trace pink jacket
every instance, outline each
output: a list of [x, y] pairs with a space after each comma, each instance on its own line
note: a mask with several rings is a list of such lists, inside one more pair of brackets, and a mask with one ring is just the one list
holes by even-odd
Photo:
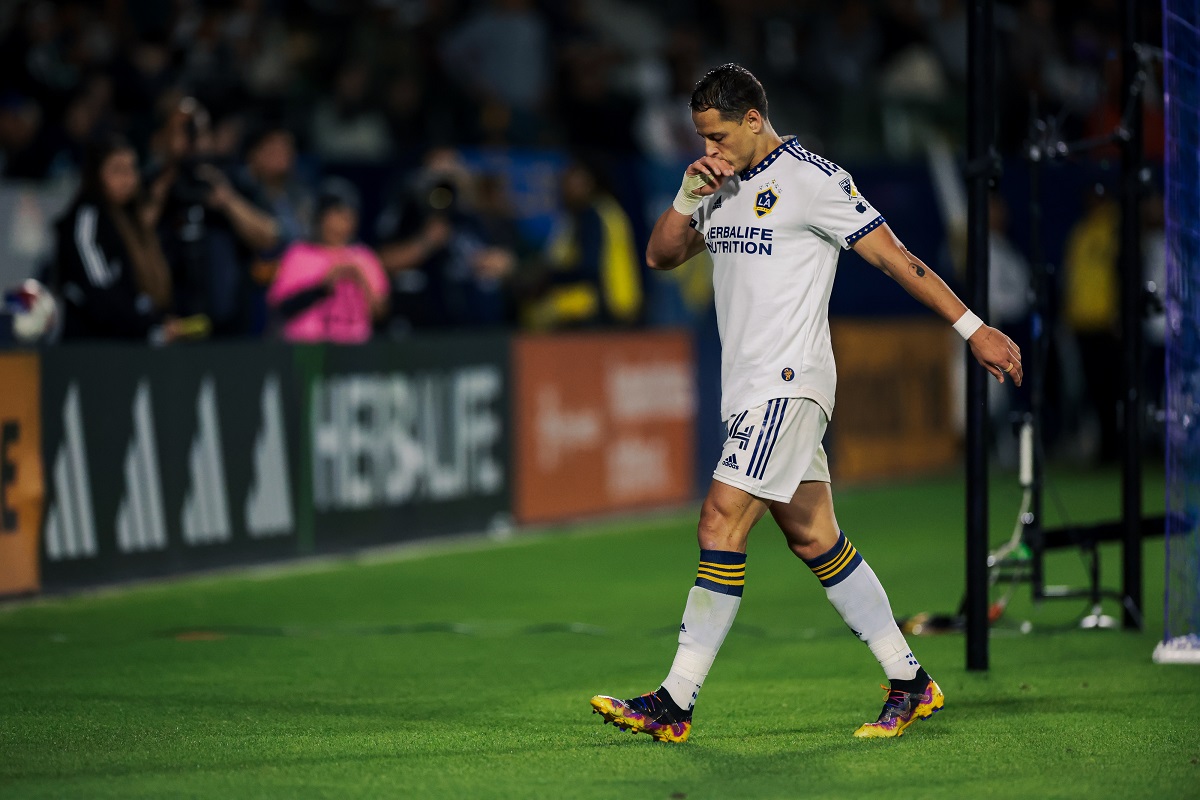
[[[297, 243], [288, 248], [284, 255], [276, 277], [268, 293], [268, 301], [273, 306], [300, 292], [322, 286], [327, 273], [337, 265], [350, 264], [356, 266], [375, 296], [385, 295], [388, 290], [388, 281], [379, 261], [370, 249], [357, 245], [335, 248], [309, 243]], [[296, 342], [331, 342], [348, 344], [365, 342], [370, 338], [372, 330], [371, 302], [357, 282], [347, 277], [337, 282], [332, 293], [285, 322], [282, 335], [286, 340]]]

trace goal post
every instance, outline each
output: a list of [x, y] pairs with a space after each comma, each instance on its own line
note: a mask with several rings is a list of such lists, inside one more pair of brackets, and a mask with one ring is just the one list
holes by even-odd
[[1166, 459], [1167, 509], [1163, 640], [1153, 651], [1156, 663], [1200, 663], [1200, 10], [1194, 0], [1163, 0], [1164, 79], [1167, 141], [1164, 175], [1167, 261], [1166, 310]]

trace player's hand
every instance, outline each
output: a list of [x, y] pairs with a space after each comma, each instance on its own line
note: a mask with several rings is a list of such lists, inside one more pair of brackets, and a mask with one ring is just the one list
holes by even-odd
[[699, 176], [703, 178], [705, 182], [694, 188], [688, 188], [692, 193], [698, 196], [710, 196], [720, 189], [726, 179], [734, 176], [734, 169], [726, 160], [706, 155], [689, 165], [685, 172], [686, 177]]
[[1011, 377], [1016, 387], [1023, 383], [1023, 372], [1020, 349], [1009, 337], [997, 329], [983, 324], [968, 340], [971, 351], [978, 362], [1002, 384], [1006, 376]]

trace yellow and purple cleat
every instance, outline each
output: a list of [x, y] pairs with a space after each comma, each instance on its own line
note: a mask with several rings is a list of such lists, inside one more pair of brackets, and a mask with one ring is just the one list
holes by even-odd
[[623, 731], [628, 730], [634, 733], [645, 732], [658, 741], [682, 743], [688, 739], [691, 726], [691, 711], [683, 712], [668, 698], [659, 697], [661, 690], [626, 700], [600, 695], [593, 697], [590, 702], [594, 712], [603, 715], [606, 724], [610, 722]]
[[911, 693], [882, 686], [889, 693], [877, 722], [863, 724], [853, 733], [856, 738], [888, 738], [901, 736], [907, 727], [917, 720], [929, 718], [944, 706], [944, 695], [937, 683], [930, 678], [923, 691]]

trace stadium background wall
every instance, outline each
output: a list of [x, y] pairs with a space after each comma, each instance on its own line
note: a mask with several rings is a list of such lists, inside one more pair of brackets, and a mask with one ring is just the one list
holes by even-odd
[[[513, 523], [554, 523], [583, 516], [687, 502], [707, 487], [713, 456], [717, 386], [708, 342], [679, 331], [541, 337], [458, 335], [352, 347], [243, 343], [157, 349], [114, 345], [74, 346], [0, 356], [0, 430], [9, 431], [0, 459], [6, 528], [0, 535], [0, 596], [52, 591], [453, 534], [506, 528]], [[878, 386], [893, 367], [846, 353], [852, 367], [842, 381], [848, 398]], [[950, 436], [946, 414], [941, 422], [899, 420], [898, 442]], [[832, 462], [855, 464], [871, 459], [870, 442], [830, 437]], [[899, 320], [894, 330], [877, 321], [871, 330], [887, 340], [912, 323]]]
[[39, 362], [35, 354], [0, 354], [0, 449], [0, 596], [36, 592], [40, 587], [38, 564], [38, 547], [44, 492], [40, 446]]

